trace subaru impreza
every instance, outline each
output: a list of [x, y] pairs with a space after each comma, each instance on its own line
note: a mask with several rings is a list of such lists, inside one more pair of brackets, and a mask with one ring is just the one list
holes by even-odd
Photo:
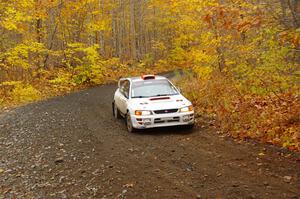
[[194, 109], [192, 103], [182, 95], [178, 89], [166, 77], [153, 75], [144, 75], [140, 77], [135, 77], [121, 78], [118, 83], [118, 87], [114, 95], [112, 106], [113, 116], [118, 119], [123, 117], [125, 119], [128, 131], [132, 132], [138, 129], [142, 129], [159, 127], [178, 126], [185, 126], [191, 128], [194, 124]]

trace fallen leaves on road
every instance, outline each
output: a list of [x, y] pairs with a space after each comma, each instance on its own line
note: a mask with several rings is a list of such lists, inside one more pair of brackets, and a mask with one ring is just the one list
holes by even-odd
[[291, 176], [285, 176], [284, 177], [283, 176], [284, 182], [289, 183], [291, 182], [292, 178]]
[[128, 183], [124, 185], [123, 184], [123, 188], [133, 188], [134, 184], [132, 183]]
[[261, 156], [264, 156], [265, 154], [262, 152], [257, 155]]

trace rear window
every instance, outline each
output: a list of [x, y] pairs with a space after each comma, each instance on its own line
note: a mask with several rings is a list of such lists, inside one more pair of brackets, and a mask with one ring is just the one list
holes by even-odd
[[147, 80], [143, 81], [133, 82], [132, 87], [132, 98], [143, 98], [159, 96], [164, 96], [177, 95], [178, 93], [177, 89], [167, 80], [157, 80], [153, 79], [155, 80]]

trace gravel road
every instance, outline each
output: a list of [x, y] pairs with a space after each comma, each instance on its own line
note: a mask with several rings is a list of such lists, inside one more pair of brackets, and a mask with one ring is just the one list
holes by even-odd
[[147, 198], [245, 198], [294, 198], [300, 198], [300, 155], [279, 148], [250, 141], [240, 143], [231, 139], [218, 134], [216, 130], [211, 127], [205, 127], [187, 131], [186, 129], [174, 128], [149, 130], [131, 134], [127, 133], [123, 120], [116, 121], [111, 114], [111, 101], [116, 85], [105, 85], [20, 107], [0, 115], [0, 198], [132, 198], [136, 199]]

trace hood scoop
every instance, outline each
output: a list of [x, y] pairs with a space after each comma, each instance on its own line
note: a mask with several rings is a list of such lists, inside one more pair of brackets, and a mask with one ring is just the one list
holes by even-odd
[[154, 101], [163, 100], [168, 100], [171, 98], [169, 97], [158, 97], [154, 98], [150, 98], [150, 101]]

